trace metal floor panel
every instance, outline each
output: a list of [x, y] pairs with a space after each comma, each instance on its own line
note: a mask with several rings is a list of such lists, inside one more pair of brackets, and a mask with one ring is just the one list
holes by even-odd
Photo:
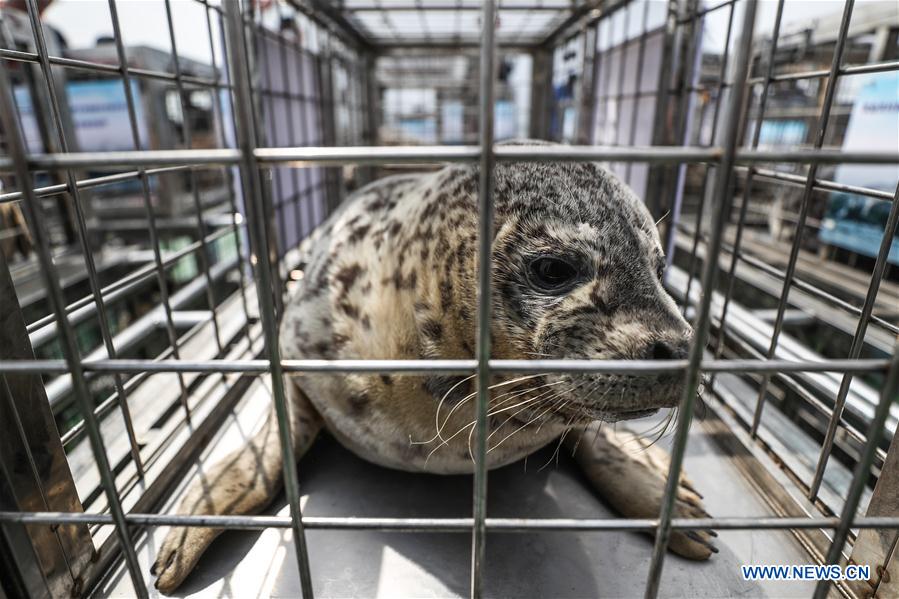
[[[490, 534], [487, 549], [486, 592], [490, 597], [642, 597], [652, 546], [648, 537], [630, 532], [544, 532], [540, 533]], [[469, 593], [470, 533], [399, 533], [315, 530], [307, 532], [316, 597], [464, 597]], [[300, 482], [305, 516], [470, 517], [472, 485], [470, 477], [409, 474], [371, 465], [339, 446], [332, 438], [323, 435], [300, 463]], [[665, 562], [660, 597], [809, 597], [814, 585], [804, 582], [745, 582], [740, 575], [740, 564], [808, 564], [805, 552], [787, 531], [719, 531], [719, 552], [710, 562], [696, 563], [669, 554]], [[230, 531], [221, 535], [180, 590], [183, 597], [299, 597], [299, 582], [289, 528], [261, 532]], [[528, 459], [490, 473], [489, 516], [502, 517], [610, 517], [614, 515], [592, 492], [568, 455], [540, 470], [553, 454], [551, 447]], [[685, 466], [714, 516], [772, 515], [729, 460], [715, 446], [699, 424], [693, 426]], [[256, 384], [202, 456], [200, 468], [206, 467], [243, 442], [262, 421], [267, 409], [266, 391]], [[96, 591], [97, 596], [128, 597], [135, 595], [126, 571], [121, 565]], [[145, 574], [167, 529], [159, 529], [139, 543], [138, 552]], [[282, 495], [267, 513], [287, 514], [286, 501]], [[643, 430], [652, 424], [647, 419], [633, 429]]]

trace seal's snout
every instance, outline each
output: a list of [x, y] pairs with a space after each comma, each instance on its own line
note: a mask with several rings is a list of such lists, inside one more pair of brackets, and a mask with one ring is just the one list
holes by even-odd
[[[678, 360], [686, 360], [689, 355], [690, 345], [692, 338], [692, 332], [688, 330], [653, 337], [643, 346], [642, 351], [637, 351], [636, 359], [665, 361]], [[668, 392], [655, 395], [655, 399], [661, 401], [658, 407], [672, 407], [678, 404], [680, 385], [683, 380], [683, 370], [669, 370], [658, 374], [654, 378], [657, 385]]]

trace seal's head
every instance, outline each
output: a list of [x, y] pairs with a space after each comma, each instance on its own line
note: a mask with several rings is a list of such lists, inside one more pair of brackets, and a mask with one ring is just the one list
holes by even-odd
[[[639, 198], [612, 173], [592, 163], [547, 163], [510, 163], [498, 165], [495, 172], [496, 236], [494, 242], [494, 329], [510, 357], [529, 359], [685, 359], [693, 332], [662, 285], [664, 257], [655, 223]], [[645, 416], [663, 407], [675, 407], [681, 397], [682, 374], [631, 374], [559, 373], [543, 377], [554, 387], [555, 414], [564, 419], [575, 417], [612, 421]]]

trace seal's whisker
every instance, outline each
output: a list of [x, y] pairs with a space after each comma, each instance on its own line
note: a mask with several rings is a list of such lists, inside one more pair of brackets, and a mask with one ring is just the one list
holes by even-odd
[[432, 455], [441, 448], [446, 445], [454, 438], [460, 434], [466, 429], [475, 425], [476, 421], [464, 426], [457, 431], [453, 435], [446, 439], [442, 440], [442, 442], [431, 450], [426, 458], [425, 463], [426, 464]]
[[[543, 412], [542, 412], [526, 423], [521, 426], [498, 442], [493, 448], [488, 449], [488, 453], [502, 445], [508, 439], [545, 415], [545, 414], [553, 409], [553, 405], [548, 408]], [[470, 442], [469, 445], [469, 452], [471, 456]], [[561, 405], [563, 406], [569, 402], [567, 401]], [[473, 455], [472, 460], [473, 462]]]
[[572, 458], [576, 455], [577, 450], [591, 422], [588, 415], [585, 414], [585, 421], [583, 427], [579, 436], [572, 449]]
[[670, 410], [663, 427], [658, 436], [653, 442], [653, 444], [657, 442], [664, 437], [664, 436], [673, 432], [672, 424], [674, 421], [678, 410], [676, 406]]
[[[590, 381], [583, 381], [565, 393], [560, 394], [548, 401], [552, 401], [553, 403], [550, 407], [552, 412], [560, 411], [562, 406], [558, 405], [565, 399], [566, 395], [570, 399], [562, 405], [575, 401], [572, 398], [575, 392], [584, 387]], [[541, 430], [543, 425], [548, 419], [549, 413], [547, 413], [547, 417], [537, 428], [537, 433]]]
[[[655, 438], [650, 442], [649, 446], [655, 444], [664, 434], [669, 424], [673, 414], [669, 411], [668, 415], [661, 420], [655, 423], [647, 429], [643, 431], [633, 431], [635, 436], [634, 441], [639, 443], [639, 439], [654, 436]], [[649, 448], [641, 443], [638, 452], [642, 451]]]
[[[541, 413], [502, 439], [494, 446], [492, 448], [488, 448], [488, 454], [495, 449], [501, 445], [504, 441], [532, 423], [538, 419], [542, 414]], [[504, 425], [510, 421], [514, 416], [521, 412], [527, 408], [522, 408], [508, 418], [503, 424]]]
[[596, 427], [596, 431], [592, 440], [591, 443], [595, 445], [597, 439], [602, 427], [603, 423], [603, 421], [598, 421], [599, 425]]
[[655, 225], [657, 226], [665, 220], [671, 214], [671, 210], [669, 210], [664, 214], [656, 221]]
[[[437, 407], [435, 414], [435, 427], [437, 424], [437, 420], [441, 407], [448, 396], [459, 386], [475, 377], [477, 374], [473, 374], [461, 380], [450, 388], [442, 397]], [[410, 445], [424, 444], [428, 444], [440, 438], [440, 430], [438, 426], [436, 435], [427, 441], [412, 441], [410, 435]]]
[[[520, 406], [524, 405], [526, 406], [509, 415], [494, 431], [492, 431], [488, 437], [488, 441], [511, 420], [520, 413], [526, 410], [528, 404], [533, 403], [530, 399], [528, 402], [522, 402], [516, 405]], [[550, 390], [542, 393], [533, 399], [533, 401], [542, 400], [547, 401], [551, 401], [560, 394], [553, 395], [547, 399], [546, 396], [551, 394], [556, 390]], [[500, 411], [506, 411], [504, 410], [499, 410], [495, 412], [492, 412], [488, 415], [492, 415]], [[518, 406], [513, 406], [511, 409]]]
[[[428, 460], [432, 454], [442, 447], [449, 444], [451, 440], [463, 432], [467, 429], [471, 428], [472, 432], [478, 421], [475, 420], [463, 426], [458, 430], [451, 436], [447, 438], [442, 440], [441, 444], [436, 447], [428, 454]], [[488, 412], [488, 417], [494, 414], [496, 412]], [[519, 410], [519, 412], [528, 408], [524, 407]], [[535, 402], [540, 397], [534, 399]], [[550, 393], [550, 391], [544, 393]]]
[[577, 413], [575, 413], [566, 423], [564, 432], [560, 436], [555, 449], [549, 460], [537, 470], [540, 471], [554, 461], [556, 462], [556, 466], [558, 467], [558, 458], [561, 447], [570, 429], [571, 425], [577, 417]]
[[498, 402], [491, 406], [493, 408], [499, 407], [515, 399], [516, 398], [531, 392], [548, 387], [557, 385], [562, 383], [565, 381], [555, 381], [557, 382], [548, 383], [541, 385], [539, 385], [522, 390], [510, 391], [495, 398], [498, 399], [502, 397], [509, 396], [502, 401]]
[[[477, 395], [477, 391], [468, 395], [456, 404], [447, 415], [442, 424], [439, 421], [439, 412], [444, 401], [452, 390], [451, 388], [444, 396], [439, 404], [435, 413], [435, 420], [436, 436], [427, 442], [432, 442], [437, 438], [441, 438], [442, 431], [452, 415], [459, 407]], [[503, 386], [537, 378], [545, 375], [547, 373], [537, 373], [539, 374], [529, 375], [491, 385], [487, 388], [490, 390]], [[470, 375], [469, 379], [477, 375]]]
[[697, 389], [696, 398], [697, 405], [696, 412], [696, 416], [700, 419], [704, 419], [707, 411], [707, 405], [704, 397], [706, 393], [709, 380], [707, 377], [703, 376]]
[[[524, 390], [516, 389], [511, 390], [496, 397], [495, 400], [512, 394], [512, 396], [496, 405], [502, 405], [514, 398], [532, 391], [548, 385], [539, 385], [535, 387], [530, 387]], [[443, 422], [438, 428], [437, 433], [438, 437], [441, 435], [443, 430], [451, 417], [460, 406], [478, 394], [475, 392], [470, 394], [450, 410]], [[517, 379], [518, 382], [544, 375], [541, 374], [530, 377], [522, 377], [521, 379]]]
[[[539, 400], [543, 397], [542, 396], [552, 392], [555, 390], [549, 390], [538, 396], [533, 398], [529, 398], [513, 405], [500, 408], [498, 406], [496, 407], [500, 409], [495, 409], [488, 412], [488, 416], [490, 416], [513, 409], [520, 406], [529, 404]], [[557, 384], [556, 382], [551, 384]], [[532, 391], [532, 389], [528, 391]]]
[[[488, 437], [488, 441], [497, 433], [504, 429], [508, 423], [521, 413], [527, 410], [531, 404], [529, 404], [520, 408], [511, 414], [498, 426], [492, 431]], [[551, 392], [546, 392], [541, 395], [545, 395], [548, 393], [552, 393]], [[542, 396], [535, 399], [543, 399]], [[489, 454], [490, 449], [488, 449]]]

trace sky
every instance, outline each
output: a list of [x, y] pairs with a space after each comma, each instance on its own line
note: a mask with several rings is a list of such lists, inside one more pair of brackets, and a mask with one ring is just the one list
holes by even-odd
[[[62, 33], [71, 48], [92, 48], [99, 37], [112, 36], [112, 25], [107, 0], [57, 0], [45, 11], [44, 20]], [[119, 0], [116, 5], [125, 46], [144, 45], [167, 51], [171, 49], [165, 6], [163, 0]], [[193, 0], [172, 0], [171, 5], [173, 16], [176, 43], [179, 55], [207, 63], [211, 63], [211, 56], [204, 7]], [[219, 27], [214, 19], [213, 28]]]

